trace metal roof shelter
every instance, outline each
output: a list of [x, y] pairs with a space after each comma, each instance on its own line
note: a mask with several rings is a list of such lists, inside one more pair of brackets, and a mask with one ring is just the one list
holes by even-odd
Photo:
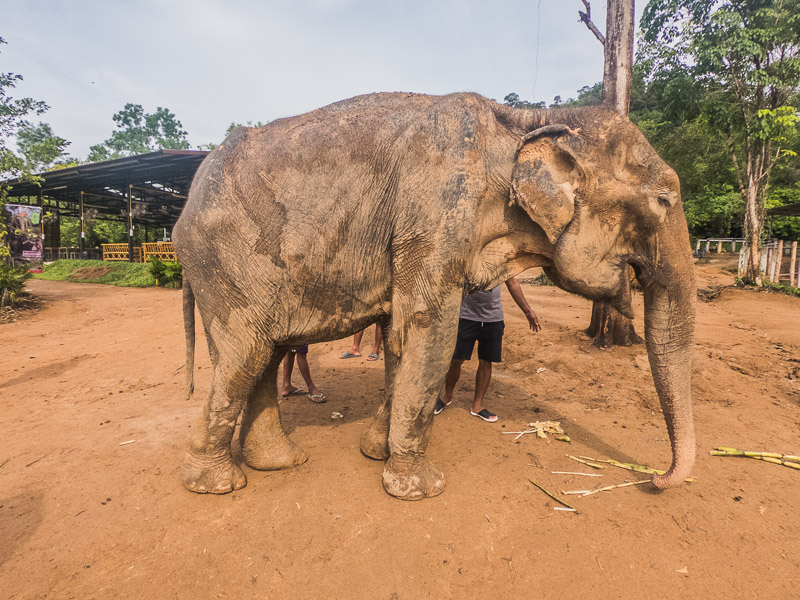
[[767, 210], [767, 214], [771, 216], [800, 216], [800, 203], [791, 204], [777, 207]]
[[194, 174], [208, 152], [192, 150], [160, 150], [155, 152], [41, 173], [41, 186], [18, 180], [2, 181], [2, 186], [10, 186], [9, 197], [15, 203], [40, 205], [45, 210], [64, 216], [80, 218], [80, 251], [83, 252], [85, 214], [88, 209], [105, 219], [127, 222], [129, 254], [131, 261], [133, 256], [133, 228], [137, 225], [172, 228], [182, 211]]

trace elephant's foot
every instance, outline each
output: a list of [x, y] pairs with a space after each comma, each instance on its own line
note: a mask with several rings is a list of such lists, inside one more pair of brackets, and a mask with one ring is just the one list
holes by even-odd
[[388, 427], [382, 427], [378, 422], [376, 418], [362, 435], [360, 441], [360, 448], [363, 454], [368, 457], [377, 460], [385, 460], [389, 458], [390, 452], [388, 442]]
[[308, 457], [304, 450], [284, 435], [270, 439], [268, 444], [264, 439], [257, 440], [251, 435], [245, 438], [242, 448], [245, 463], [250, 467], [257, 470], [279, 470], [295, 467], [307, 461]]
[[246, 484], [246, 478], [241, 468], [234, 463], [230, 452], [216, 456], [200, 455], [187, 452], [184, 462], [181, 475], [183, 484], [186, 489], [198, 493], [207, 493], [222, 494], [243, 488]]
[[394, 453], [388, 460], [383, 473], [383, 484], [386, 491], [391, 495], [404, 500], [418, 500], [439, 495], [443, 492], [445, 483], [444, 474], [430, 463], [422, 454], [416, 453], [401, 455]]

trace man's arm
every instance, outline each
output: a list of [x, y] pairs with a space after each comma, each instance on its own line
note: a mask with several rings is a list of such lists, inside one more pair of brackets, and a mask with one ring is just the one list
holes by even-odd
[[525, 315], [529, 323], [531, 330], [535, 333], [541, 330], [541, 326], [535, 313], [527, 302], [523, 292], [519, 283], [515, 277], [511, 277], [506, 282], [507, 289], [516, 303]]

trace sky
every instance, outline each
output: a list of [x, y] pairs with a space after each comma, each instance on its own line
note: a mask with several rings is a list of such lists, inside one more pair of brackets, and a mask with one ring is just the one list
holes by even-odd
[[[602, 46], [578, 19], [581, 0], [203, 0], [2, 0], [0, 35], [8, 43], [0, 47], [0, 72], [14, 72], [25, 78], [10, 95], [45, 101], [51, 108], [39, 119], [52, 125], [55, 134], [70, 141], [69, 154], [85, 160], [90, 146], [108, 139], [115, 127], [112, 116], [128, 103], [141, 104], [147, 113], [164, 106], [176, 114], [192, 146], [221, 142], [229, 123], [265, 122], [302, 113], [354, 95], [373, 92], [403, 91], [434, 94], [470, 91], [501, 101], [511, 91], [524, 99], [551, 102], [555, 96], [576, 97], [578, 89], [602, 80]], [[606, 2], [592, 0], [592, 20], [604, 32]], [[636, 9], [636, 23], [646, 2], [640, 0]]]

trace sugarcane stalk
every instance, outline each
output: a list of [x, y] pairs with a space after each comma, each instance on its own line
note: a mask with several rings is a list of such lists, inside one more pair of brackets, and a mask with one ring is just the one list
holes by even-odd
[[602, 465], [598, 464], [576, 457], [571, 455], [566, 454], [567, 457], [578, 462], [586, 465], [596, 469], [601, 469], [606, 468]]
[[[582, 456], [580, 458], [598, 463], [602, 463], [609, 464], [616, 467], [632, 471], [648, 474], [656, 474], [663, 475], [666, 471], [631, 463], [624, 463], [611, 459], [598, 459]], [[691, 483], [697, 480], [693, 477], [689, 477], [684, 480]]]
[[728, 447], [716, 447], [710, 454], [714, 456], [724, 456], [745, 457], [781, 465], [798, 470], [800, 470], [800, 456], [788, 455], [769, 452], [744, 451]]
[[591, 490], [566, 491], [562, 491], [562, 494], [573, 494], [582, 497], [605, 491], [609, 491], [613, 489], [626, 487], [648, 483], [651, 481], [647, 479], [633, 482], [628, 482], [620, 484], [611, 485]]
[[578, 511], [568, 504], [558, 498], [552, 494], [536, 482], [529, 480], [529, 482], [539, 489], [549, 497], [563, 506], [570, 509], [578, 515]]

